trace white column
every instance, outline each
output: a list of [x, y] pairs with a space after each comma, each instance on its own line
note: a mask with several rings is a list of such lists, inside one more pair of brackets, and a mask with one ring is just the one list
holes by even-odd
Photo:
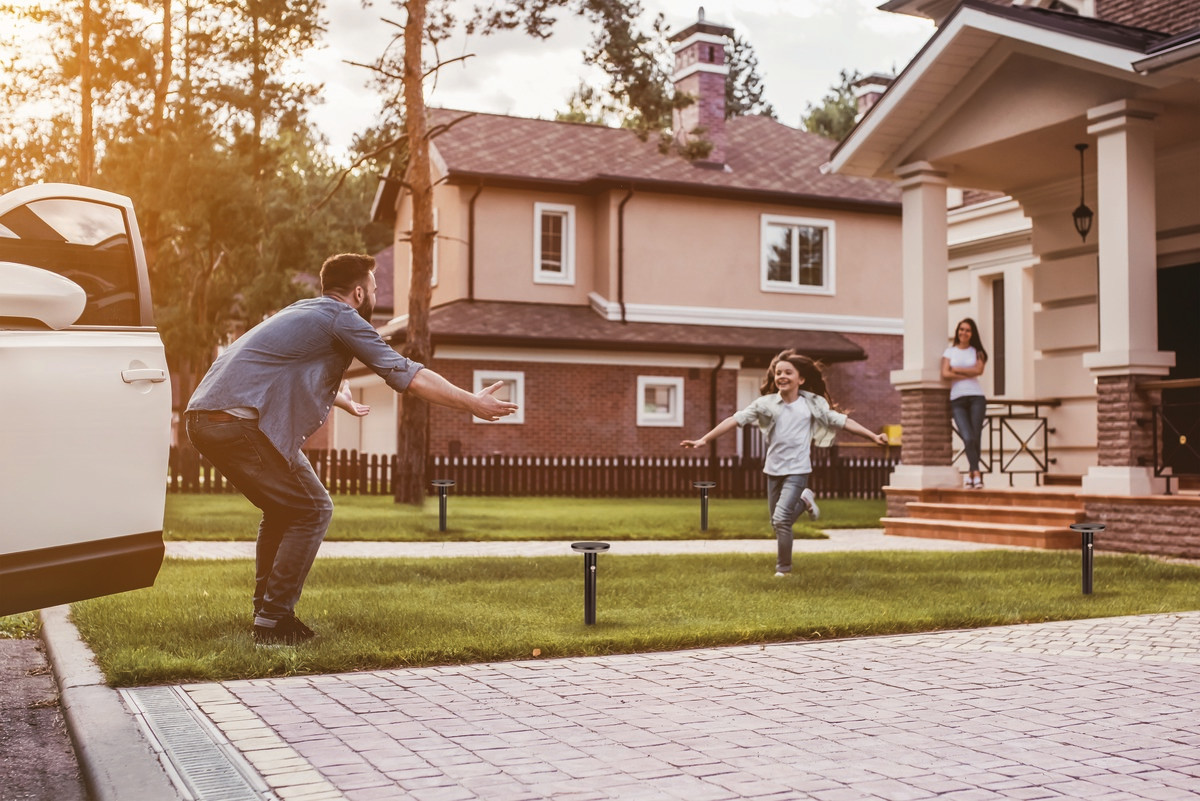
[[[1088, 110], [1088, 133], [1096, 137], [1098, 206], [1096, 220], [1099, 250], [1099, 293], [1100, 343], [1098, 352], [1083, 355], [1083, 364], [1096, 376], [1165, 376], [1176, 361], [1173, 353], [1157, 350], [1157, 270], [1154, 120], [1160, 107], [1137, 100], [1121, 100]], [[1154, 480], [1152, 466], [1123, 465], [1090, 468], [1082, 483], [1085, 492], [1100, 494], [1137, 495], [1154, 493], [1162, 482]], [[1103, 430], [1099, 432], [1099, 448], [1105, 447]]]
[[[902, 196], [902, 303], [904, 322], [903, 347], [903, 369], [891, 372], [891, 382], [901, 391], [905, 449], [902, 461], [890, 476], [889, 485], [894, 488], [915, 489], [959, 486], [960, 474], [949, 464], [930, 464], [925, 462], [944, 460], [942, 448], [949, 449], [950, 425], [944, 401], [949, 386], [940, 377], [941, 356], [949, 341], [947, 175], [927, 162], [916, 162], [897, 169]], [[915, 458], [908, 455], [910, 448], [916, 452]]]
[[940, 375], [940, 356], [949, 343], [948, 313], [947, 175], [926, 162], [916, 162], [897, 169], [902, 193], [902, 303], [904, 322], [903, 347], [903, 369], [891, 373], [891, 381], [899, 389], [945, 387]]

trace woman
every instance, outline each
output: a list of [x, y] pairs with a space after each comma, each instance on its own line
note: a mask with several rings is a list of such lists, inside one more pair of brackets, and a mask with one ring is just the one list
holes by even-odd
[[792, 570], [793, 524], [802, 512], [808, 511], [814, 520], [820, 516], [814, 493], [807, 487], [811, 469], [810, 446], [830, 447], [838, 430], [844, 429], [882, 445], [887, 443], [886, 435], [871, 432], [836, 409], [832, 403], [819, 364], [789, 348], [774, 358], [760, 387], [762, 395], [746, 408], [725, 419], [700, 439], [680, 442], [684, 448], [698, 448], [736, 427], [752, 422], [758, 425], [764, 436], [766, 447], [764, 471], [767, 475], [770, 517], [777, 539], [778, 554], [775, 577], [787, 577]]
[[976, 323], [970, 318], [964, 318], [956, 327], [953, 343], [943, 354], [941, 365], [942, 378], [952, 382], [949, 396], [952, 416], [964, 445], [969, 471], [964, 478], [964, 488], [983, 489], [983, 481], [980, 466], [982, 429], [986, 410], [986, 399], [979, 378], [983, 373], [988, 356], [982, 344]]

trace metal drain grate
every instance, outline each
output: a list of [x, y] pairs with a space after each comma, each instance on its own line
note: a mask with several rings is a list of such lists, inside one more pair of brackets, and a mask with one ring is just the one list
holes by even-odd
[[179, 687], [147, 687], [120, 690], [128, 705], [136, 712], [145, 731], [163, 758], [165, 767], [178, 788], [192, 801], [276, 801], [276, 797], [231, 743], [202, 714]]

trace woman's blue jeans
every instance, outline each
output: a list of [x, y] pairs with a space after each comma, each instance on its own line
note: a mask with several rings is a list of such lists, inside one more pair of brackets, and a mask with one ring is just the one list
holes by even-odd
[[986, 400], [984, 396], [972, 395], [952, 399], [950, 403], [951, 413], [963, 444], [970, 472], [980, 472], [981, 446], [982, 431], [986, 409]]
[[300, 597], [303, 585], [332, 519], [333, 503], [306, 458], [294, 466], [285, 460], [259, 428], [255, 420], [214, 420], [188, 412], [186, 423], [188, 437], [197, 449], [252, 503], [262, 511], [257, 541], [254, 609], [256, 617], [278, 621], [291, 616]]
[[789, 573], [792, 569], [793, 535], [792, 526], [806, 507], [800, 495], [808, 485], [809, 473], [796, 475], [778, 476], [767, 475], [768, 499], [771, 521], [777, 540], [777, 559], [776, 572]]

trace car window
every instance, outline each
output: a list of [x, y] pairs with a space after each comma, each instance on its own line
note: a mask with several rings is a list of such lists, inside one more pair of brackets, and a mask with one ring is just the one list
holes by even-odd
[[0, 216], [0, 261], [23, 263], [58, 273], [80, 285], [86, 292], [87, 304], [76, 325], [135, 326], [140, 324], [137, 270], [124, 213], [119, 207], [88, 200], [65, 198], [50, 198], [31, 201]]

